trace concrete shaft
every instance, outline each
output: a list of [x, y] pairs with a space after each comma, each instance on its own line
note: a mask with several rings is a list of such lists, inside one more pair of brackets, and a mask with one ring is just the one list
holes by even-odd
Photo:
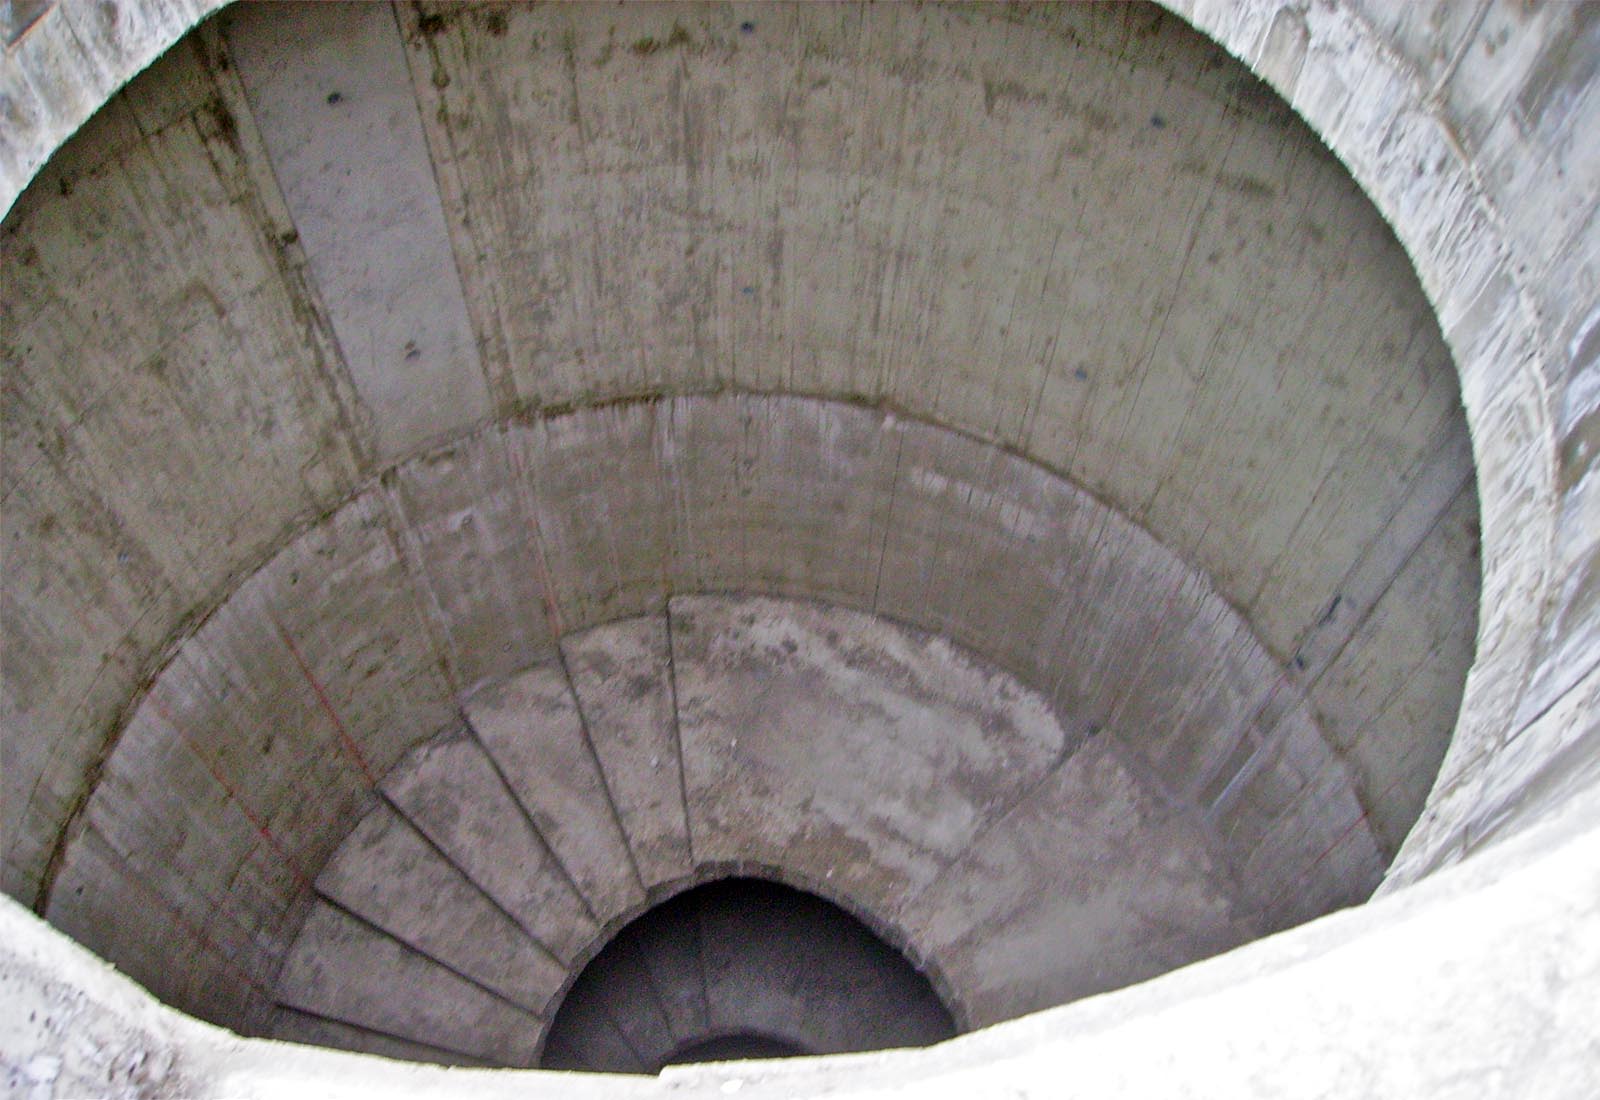
[[[202, 10], [60, 4], [6, 33], [4, 172], [15, 188], [104, 100], [9, 212], [4, 228], [4, 887], [175, 1004], [245, 1029], [276, 1027], [288, 1002], [332, 1044], [526, 1063], [550, 989], [656, 886], [746, 860], [806, 878], [848, 865], [850, 901], [902, 935], [977, 1023], [1124, 983], [1367, 896], [1389, 865], [1394, 889], [1560, 807], [1596, 776], [1596, 281], [1595, 18], [1586, 6], [1187, 5], [1185, 14], [1285, 94], [1316, 131], [1211, 44], [1152, 8], [248, 6], [209, 22], [112, 95]], [[973, 760], [967, 727], [918, 718], [925, 757], [815, 715], [908, 706], [905, 679], [874, 677], [912, 648], [971, 663], [908, 682], [965, 698], [964, 674], [1045, 723], [1030, 751]], [[441, 992], [400, 1023], [309, 999], [322, 960]], [[796, 754], [754, 787], [696, 778], [683, 746], [736, 726]], [[965, 892], [916, 912], [918, 869], [947, 864]], [[1094, 935], [1096, 969], [1060, 952], [1061, 906]], [[730, 626], [745, 609], [815, 660], [802, 677], [760, 631]], [[980, 952], [959, 926], [989, 905], [1010, 933]]]

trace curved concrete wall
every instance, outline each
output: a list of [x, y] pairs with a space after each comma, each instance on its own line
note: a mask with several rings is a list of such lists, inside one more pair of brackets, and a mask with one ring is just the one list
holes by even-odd
[[[560, 657], [477, 691], [464, 701], [460, 724], [414, 750], [383, 779], [382, 797], [321, 870], [311, 915], [292, 934], [271, 1000], [301, 1013], [501, 1064], [526, 1064], [566, 985], [609, 933], [662, 893], [728, 868], [754, 868], [847, 901], [927, 969], [963, 1026], [979, 1026], [1139, 980], [1255, 938], [1262, 930], [1365, 894], [1381, 867], [1346, 780], [1303, 732], [1271, 773], [1272, 787], [1318, 786], [1272, 816], [1263, 805], [1214, 824], [1169, 784], [1143, 723], [1063, 726], [1048, 698], [942, 640], [858, 612], [760, 597], [673, 597], [664, 615], [626, 620], [564, 637]], [[72, 924], [79, 939], [94, 942], [96, 924]], [[437, 1018], [410, 1010], [418, 1000], [439, 1006]], [[215, 983], [197, 967], [193, 983]]]
[[[1413, 835], [1392, 881], [1399, 883], [1466, 852], [1510, 823], [1528, 825], [1593, 780], [1595, 760], [1594, 616], [1589, 581], [1595, 556], [1593, 478], [1587, 476], [1594, 391], [1594, 172], [1573, 136], [1593, 128], [1592, 29], [1581, 9], [1556, 4], [1529, 15], [1514, 6], [1483, 5], [1458, 24], [1444, 7], [1426, 9], [1427, 18], [1358, 12], [1342, 5], [1261, 4], [1197, 5], [1189, 16], [1284, 91], [1373, 196], [1413, 255], [1460, 366], [1484, 504], [1485, 586], [1479, 651], [1454, 749], [1423, 825]], [[8, 884], [30, 881], [29, 856], [7, 867]], [[673, 33], [638, 37], [664, 46]], [[109, 666], [85, 682], [104, 683]]]
[[[1021, 813], [1041, 828], [1093, 799], [1073, 788], [1079, 750], [1090, 767], [1109, 745], [1189, 825], [1197, 868], [1216, 861], [1236, 924], [1172, 951], [1138, 937], [1138, 952], [1101, 951], [1099, 977], [1059, 978], [1026, 952], [995, 972], [971, 1018], [989, 1021], [1148, 975], [1155, 959], [1171, 964], [1366, 897], [1385, 862], [1360, 794], [1365, 776], [1342, 759], [1328, 732], [1360, 727], [1386, 794], [1425, 789], [1433, 759], [1408, 747], [1403, 719], [1385, 728], [1365, 694], [1299, 688], [1208, 583], [1133, 524], [1048, 472], [962, 435], [857, 406], [780, 397], [721, 397], [621, 405], [479, 434], [399, 467], [280, 552], [186, 640], [137, 705], [62, 857], [47, 916], [180, 1004], [247, 1028], [258, 1027], [271, 979], [304, 911], [307, 889], [376, 783], [406, 751], [466, 716], [485, 736], [514, 731], [533, 685], [514, 678], [528, 661], [562, 657], [555, 681], [534, 693], [551, 707], [575, 692], [605, 778], [543, 805], [534, 820], [549, 843], [587, 854], [568, 868], [583, 900], [529, 899], [566, 963], [587, 920], [614, 921], [646, 890], [710, 863], [750, 861], [824, 879], [805, 842], [777, 832], [776, 805], [729, 803], [724, 786], [685, 774], [689, 803], [714, 823], [691, 853], [680, 830], [661, 831], [661, 791], [683, 801], [650, 761], [674, 760], [679, 731], [703, 724], [821, 739], [827, 712], [849, 714], [863, 702], [818, 671], [781, 707], [764, 672], [702, 683], [696, 617], [625, 634], [589, 624], [665, 606], [673, 591], [776, 592], [831, 599], [948, 635], [1040, 688], [1042, 714], [1065, 725], [1032, 755], [990, 762], [1001, 785], [1060, 774], [1034, 794], [1060, 806]], [[811, 792], [857, 854], [839, 868], [848, 897], [894, 920], [907, 895], [890, 868], [935, 867], [956, 853], [918, 828], [851, 833], [851, 820], [879, 821], [875, 800], [910, 777], [892, 749], [851, 783], [863, 749], [825, 752], [820, 742], [798, 772], [757, 781], [748, 790]], [[1083, 864], [1069, 872], [1068, 852], [997, 851], [971, 886], [973, 914], [1025, 882], [1076, 877], [1121, 897], [1115, 866], [1142, 867], [1136, 843], [1098, 872], [1088, 836], [1112, 838], [1125, 820], [1115, 812], [1104, 826], [1084, 818]], [[140, 891], [159, 900], [194, 940], [193, 966], [173, 970], [166, 941], [114, 916]], [[533, 736], [511, 769], [518, 774], [592, 776], [568, 730], [556, 742]], [[874, 654], [885, 636], [860, 617], [799, 631], [814, 649], [824, 634]], [[595, 806], [595, 783], [642, 816], [641, 829], [622, 832]], [[1343, 644], [1341, 660], [1362, 668], [1385, 635], [1374, 631]], [[906, 931], [948, 938], [964, 926], [924, 913]], [[940, 784], [962, 785], [947, 763], [922, 776], [929, 813]], [[926, 690], [954, 690], [954, 668], [920, 672]], [[512, 805], [485, 789], [446, 802]], [[655, 683], [649, 698], [617, 697], [624, 683]], [[1105, 780], [1105, 806], [1129, 805], [1117, 782]], [[614, 877], [628, 864], [640, 868], [635, 886]], [[495, 684], [524, 702], [496, 706]]]
[[1478, 652], [1452, 749], [1428, 808], [1391, 874], [1397, 885], [1466, 854], [1508, 827], [1532, 822], [1600, 774], [1593, 716], [1599, 695], [1593, 578], [1600, 561], [1598, 480], [1592, 476], [1597, 344], [1600, 171], [1581, 136], [1596, 126], [1594, 64], [1597, 25], [1587, 5], [1480, 4], [1465, 12], [1443, 2], [1391, 8], [1382, 4], [1202, 3], [1173, 5], [1275, 87], [1337, 153], [1386, 217], [1411, 255], [1456, 361], [1474, 442], [1486, 548]]
[[[63, 738], [16, 738], [8, 888], [42, 897], [72, 820], [146, 683], [192, 630], [304, 526], [422, 444], [474, 425], [618, 398], [731, 387], [818, 393], [908, 410], [1058, 470], [1207, 574], [1223, 599], [1241, 610], [1292, 692], [1321, 688], [1334, 742], [1365, 775], [1364, 803], [1391, 850], [1415, 812], [1426, 774], [1446, 739], [1470, 642], [1475, 519], [1464, 434], [1446, 354], [1386, 229], [1295, 121], [1173, 23], [1146, 14], [1059, 9], [1040, 27], [990, 14], [885, 15], [882, 56], [838, 13], [773, 12], [748, 34], [732, 9], [628, 14], [503, 11], [398, 25], [388, 8], [253, 9], [174, 54], [99, 120], [17, 207], [6, 240], [18, 298], [8, 520], [25, 550], [14, 573], [10, 720], [17, 729], [70, 729]], [[903, 544], [874, 547], [875, 529], [846, 530], [824, 541], [841, 563], [795, 576], [742, 576], [738, 586], [869, 604], [848, 555], [878, 555], [889, 611], [945, 536], [930, 522]], [[985, 596], [931, 626], [985, 652], [1003, 639], [961, 619], [1010, 606], [997, 573], [973, 583]], [[534, 635], [637, 610], [619, 587], [614, 606], [553, 607]], [[695, 534], [713, 560], [769, 523], [753, 514]], [[463, 152], [471, 134], [501, 150], [572, 150], [527, 170]], [[777, 66], [810, 91], [775, 113], [752, 74]], [[431, 687], [420, 651], [413, 688], [442, 702], [481, 675], [468, 661]], [[725, 586], [710, 568], [671, 576], [677, 590]], [[591, 242], [607, 271], [574, 251], [591, 223], [613, 236]], [[739, 485], [738, 439], [695, 439], [725, 456]], [[703, 502], [649, 499], [691, 526]], [[655, 584], [663, 565], [640, 559], [622, 585]], [[533, 41], [545, 90], [517, 84]], [[586, 570], [605, 575], [605, 547], [573, 548]], [[687, 117], [656, 108], [681, 83]], [[70, 289], [92, 269], [103, 289], [88, 299]], [[384, 719], [334, 710], [352, 728], [384, 725]], [[842, 117], [867, 119], [873, 132], [830, 131]], [[493, 50], [516, 50], [517, 66], [478, 62]], [[943, 124], [972, 117], [965, 137]]]

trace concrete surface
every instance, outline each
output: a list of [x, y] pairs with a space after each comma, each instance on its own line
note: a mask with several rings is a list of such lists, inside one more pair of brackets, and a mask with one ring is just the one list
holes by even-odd
[[1175, 1094], [1315, 1098], [1346, 1096], [1583, 1097], [1593, 1094], [1597, 1048], [1589, 1011], [1600, 967], [1592, 931], [1600, 888], [1600, 809], [1590, 792], [1568, 801], [1542, 822], [1412, 887], [1128, 990], [1053, 1009], [922, 1051], [669, 1069], [658, 1079], [446, 1069], [239, 1037], [162, 1006], [114, 970], [8, 901], [0, 902], [0, 975], [9, 1002], [28, 1008], [5, 1017], [8, 1088], [115, 1095], [129, 1065], [154, 1066], [155, 1089], [135, 1083], [124, 1094], [154, 1093], [169, 1079], [175, 1092], [247, 1098], [417, 1096], [464, 1091], [487, 1097], [856, 1097], [1010, 1095], [1026, 1097]]
[[438, 849], [538, 943], [559, 960], [572, 957], [592, 928], [589, 905], [524, 809], [514, 789], [508, 785], [501, 770], [476, 739], [461, 731], [452, 731], [418, 748], [385, 781], [385, 792]]
[[[1244, 943], [1267, 930], [1362, 900], [1377, 876], [1370, 833], [1361, 833], [1348, 780], [1314, 739], [1308, 751], [1293, 736], [1241, 802], [1254, 810], [1216, 819], [1170, 784], [1138, 751], [1142, 727], [1069, 728], [1041, 693], [942, 639], [875, 616], [821, 604], [750, 597], [673, 597], [665, 615], [622, 621], [584, 633], [570, 651], [611, 676], [567, 678], [574, 656], [546, 662], [480, 690], [464, 703], [474, 737], [449, 729], [411, 753], [381, 785], [395, 803], [377, 803], [332, 855], [316, 884], [318, 896], [373, 923], [399, 951], [437, 965], [395, 969], [391, 979], [384, 1006], [428, 995], [430, 974], [453, 990], [462, 977], [551, 1021], [581, 969], [646, 907], [633, 837], [679, 836], [686, 820], [698, 861], [675, 878], [651, 878], [652, 898], [729, 870], [771, 875], [847, 902], [923, 968], [964, 1027], [980, 1026], [1141, 980]], [[686, 1002], [646, 1018], [604, 999], [620, 979], [587, 991], [573, 1015], [591, 1021], [556, 1044], [573, 1063], [634, 1072], [656, 1068], [674, 1048], [672, 1020], [699, 1012], [712, 1018], [700, 1036], [716, 1033], [719, 1008]], [[337, 1000], [338, 982], [302, 989], [307, 952], [324, 975], [371, 968], [365, 938], [343, 963], [315, 916], [282, 956], [285, 980], [269, 1000], [387, 1036], [491, 1059], [453, 1033], [419, 1025], [397, 1036], [390, 1020]], [[581, 714], [620, 714], [618, 698], [677, 704], [664, 715], [648, 707], [643, 735], [666, 734], [653, 766], [626, 752], [609, 757], [633, 777], [624, 785], [587, 745]], [[674, 978], [672, 944], [648, 941], [625, 988], [660, 990]], [[779, 1009], [768, 1032], [817, 1051], [854, 1049], [781, 1026]], [[612, 791], [632, 790], [635, 828], [623, 836]], [[780, 967], [760, 952], [750, 965], [801, 976], [822, 965]], [[588, 1050], [577, 1037], [599, 1028], [609, 1048]], [[362, 1031], [332, 1037], [366, 1050]]]
[[642, 901], [643, 886], [605, 775], [562, 665], [551, 662], [479, 691], [466, 703], [466, 714], [475, 734], [497, 764], [512, 794], [592, 911], [612, 913]]
[[532, 1011], [539, 1011], [565, 978], [564, 968], [538, 943], [527, 938], [519, 926], [417, 830], [386, 803], [370, 812], [334, 854], [317, 880], [317, 891], [340, 907], [469, 978]]
[[[1277, 928], [1361, 898], [1378, 882], [1383, 860], [1353, 776], [1321, 731], [1328, 719], [1201, 577], [1100, 502], [1036, 466], [935, 426], [818, 399], [731, 396], [612, 407], [513, 429], [491, 428], [402, 468], [303, 535], [195, 635], [193, 659], [174, 660], [137, 712], [103, 786], [61, 864], [60, 881], [81, 882], [77, 851], [118, 821], [120, 850], [137, 853], [151, 829], [200, 840], [224, 830], [235, 839], [185, 877], [195, 920], [284, 930], [256, 939], [263, 975], [276, 968], [314, 870], [396, 745], [447, 731], [384, 780], [384, 791], [507, 912], [562, 962], [681, 867], [691, 840], [697, 861], [767, 863], [819, 880], [832, 873], [888, 919], [1030, 785], [1092, 735], [1116, 737], [1145, 786], [1178, 805], [1194, 836], [1223, 836], [1249, 921], [1229, 924], [1228, 941], [1255, 919]], [[676, 596], [672, 620], [582, 631], [541, 664], [455, 696], [471, 734], [449, 719], [442, 684], [454, 659], [480, 670], [511, 663], [503, 634], [479, 629], [505, 594], [497, 585], [461, 586], [446, 604], [390, 585], [399, 562], [500, 559], [506, 572], [594, 584], [581, 554], [548, 550], [577, 525], [574, 506], [619, 513], [638, 494], [696, 496], [702, 525], [666, 540], [668, 574], [698, 576], [696, 587], [748, 592], [789, 571], [803, 592], [811, 569], [793, 548], [827, 540], [840, 473], [820, 463], [803, 472], [791, 448], [808, 437], [901, 457], [883, 485], [847, 480], [853, 499], [894, 501], [881, 541], [885, 559], [912, 538], [950, 539], [958, 559], [926, 558], [920, 588], [861, 573], [850, 601], [941, 630], [1005, 663], [983, 672], [945, 643], [874, 627], [869, 616], [770, 622], [747, 637], [715, 600]], [[602, 485], [569, 505], [500, 462], [519, 451], [543, 469], [611, 467], [620, 502]], [[723, 494], [726, 469], [699, 441], [738, 435], [750, 455], [750, 476], [779, 482], [766, 496]], [[155, 801], [140, 777], [181, 764], [199, 782], [228, 782], [221, 802]], [[737, 555], [707, 556], [708, 526], [734, 527], [756, 502], [771, 509], [758, 544], [739, 537]], [[173, 740], [173, 729], [240, 727], [256, 750], [218, 755], [206, 742]], [[423, 519], [421, 479], [431, 500], [456, 501], [486, 481], [505, 486], [444, 524]], [[740, 654], [792, 648], [781, 682], [751, 684]], [[918, 732], [954, 723], [993, 733], [955, 753]], [[254, 710], [233, 707], [241, 683], [269, 698], [272, 660], [294, 691]], [[311, 605], [298, 601], [315, 556], [346, 563]], [[53, 917], [94, 941], [95, 925], [71, 893], [52, 902]], [[913, 695], [861, 696], [874, 675], [911, 678]], [[286, 861], [256, 892], [239, 892], [241, 866]], [[520, 546], [476, 549], [531, 511]], [[572, 672], [602, 661], [641, 671], [627, 682]], [[419, 647], [447, 637], [443, 672], [422, 665]], [[981, 604], [971, 598], [978, 575], [1013, 578]], [[377, 534], [399, 514], [418, 518], [396, 545]], [[666, 838], [666, 856], [634, 853], [631, 835]], [[121, 957], [136, 974], [162, 967], [155, 952]], [[481, 846], [505, 839], [520, 854], [499, 859]], [[249, 1028], [269, 1006], [259, 1002], [235, 1022]], [[1367, 694], [1348, 693], [1356, 715], [1374, 708]], [[311, 671], [316, 646], [341, 655]], [[1425, 784], [1399, 767], [1385, 782]], [[774, 792], [767, 803], [745, 802], [748, 789]], [[1037, 696], [998, 672], [1047, 687]], [[951, 700], [928, 712], [921, 691]], [[934, 774], [949, 785], [919, 795]], [[637, 692], [625, 713], [614, 693]], [[618, 434], [650, 446], [617, 448]]]
[[680, 880], [690, 875], [696, 866], [684, 797], [677, 706], [666, 618], [650, 617], [611, 624], [561, 639], [562, 658], [576, 699], [581, 701], [584, 727], [607, 779], [607, 786], [643, 882], [650, 886]]
[[[9, 196], [96, 106], [107, 105], [15, 205], [5, 224], [5, 886], [181, 1004], [220, 1019], [248, 1020], [310, 902], [310, 883], [396, 759], [445, 728], [471, 691], [556, 655], [556, 638], [706, 589], [810, 597], [914, 620], [1060, 699], [1089, 700], [1107, 681], [1040, 680], [1028, 636], [975, 626], [1045, 615], [1031, 591], [1095, 593], [1090, 609], [1039, 627], [1163, 689], [1172, 652], [1138, 640], [1192, 597], [1232, 658], [1176, 705], [1145, 689], [1120, 705], [1239, 734], [1231, 752], [1183, 736], [1160, 754], [1208, 818], [1249, 829], [1319, 793], [1291, 835], [1330, 854], [1369, 825], [1395, 901], [1431, 872], [1534, 828], [1596, 782], [1596, 307], [1594, 19], [1582, 5], [1217, 2], [1177, 6], [1289, 100], [1341, 164], [1206, 43], [1143, 9], [679, 10], [402, 11], [351, 48], [403, 52], [422, 129], [392, 150], [405, 164], [428, 160], [493, 412], [473, 426], [470, 385], [430, 392], [438, 432], [376, 417], [345, 335], [360, 310], [299, 231], [314, 165], [297, 165], [251, 107], [269, 89], [230, 60], [249, 51], [250, 19], [205, 30], [113, 97], [199, 13], [181, 5], [55, 4], [8, 43], [0, 83]], [[1107, 581], [1071, 554], [1037, 575], [988, 547], [1031, 539], [1030, 480], [1060, 476], [1181, 566]], [[676, 406], [658, 458], [655, 412], [604, 401], [718, 389], [777, 391], [879, 404], [936, 442], [839, 433], [832, 407], [735, 424]], [[1501, 1048], [1470, 1034], [1429, 1050], [1441, 1062], [1486, 1049], [1511, 1063], [1542, 1047], [1545, 1092], [1581, 1085], [1572, 1020], [1514, 999], [1526, 1028]], [[1502, 913], [1486, 879], [1449, 908], [1541, 944], [1567, 944], [1583, 911], [1525, 897]], [[1422, 1009], [1373, 1039], [1351, 1087], [1379, 1090], [1430, 1072], [1402, 1044], [1438, 1018]], [[1447, 1011], [1494, 1002], [1500, 961], [1441, 931], [1435, 943], [1476, 980]], [[1395, 928], [1365, 923], [1349, 962], [1375, 986], [1408, 969], [1376, 947]], [[149, 946], [176, 929], [196, 967], [178, 975]], [[1475, 466], [1464, 463], [1445, 344], [1455, 360]], [[1593, 983], [1577, 965], [1544, 994], [1558, 1008]], [[1282, 1086], [1289, 1062], [1222, 1043]], [[631, 453], [660, 465], [660, 480], [619, 478]], [[1357, 1038], [1341, 1026], [1325, 1056], [1347, 1066]], [[1391, 1020], [1352, 990], [1346, 1020]], [[403, 457], [385, 439], [453, 440]], [[1490, 1066], [1460, 1076], [1479, 1095], [1497, 1084]], [[850, 489], [892, 468], [888, 497]], [[1240, 979], [1246, 1014], [1273, 996]], [[763, 429], [798, 445], [762, 450]]]
[[[541, 1064], [547, 1068], [621, 1072], [657, 1072], [685, 1051], [742, 1035], [777, 1044], [793, 1054], [821, 1054], [930, 1045], [955, 1035], [953, 1022], [930, 984], [901, 956], [848, 913], [818, 897], [769, 882], [734, 877], [692, 888], [660, 904], [624, 928], [587, 966], [552, 1021]], [[666, 1004], [701, 1004], [702, 1012], [688, 1016], [667, 1011]], [[678, 965], [678, 948], [687, 941], [693, 944], [693, 966]], [[666, 966], [655, 965], [658, 952], [670, 956]]]
[[[1194, 569], [1245, 617], [1267, 657], [1316, 698], [1345, 752], [1380, 784], [1362, 799], [1387, 851], [1399, 844], [1454, 719], [1454, 692], [1471, 652], [1475, 537], [1470, 501], [1440, 521], [1468, 474], [1449, 358], [1387, 228], [1299, 124], [1170, 20], [1064, 8], [1052, 14], [889, 13], [864, 37], [847, 11], [773, 10], [748, 34], [736, 9], [694, 9], [672, 50], [623, 49], [674, 37], [666, 11], [612, 17], [543, 8], [420, 20], [355, 16], [349, 50], [407, 59], [421, 124], [393, 109], [392, 83], [326, 91], [319, 110], [375, 112], [351, 129], [411, 164], [432, 159], [454, 261], [433, 267], [448, 299], [458, 278], [494, 403], [488, 429], [476, 388], [442, 374], [393, 417], [343, 360], [373, 361], [351, 330], [375, 326], [324, 267], [330, 246], [313, 228], [325, 159], [347, 149], [338, 195], [385, 191], [390, 162], [346, 141], [310, 158], [272, 119], [307, 120], [274, 98], [330, 79], [322, 54], [273, 59], [267, 8], [206, 31], [169, 56], [77, 144], [9, 217], [19, 374], [6, 469], [42, 483], [8, 494], [14, 531], [53, 531], [16, 558], [9, 670], [13, 727], [68, 729], [46, 755], [13, 738], [7, 883], [35, 900], [85, 789], [84, 764], [106, 752], [146, 677], [252, 572], [348, 496], [386, 487], [373, 530], [413, 580], [385, 587], [412, 618], [396, 642], [435, 653], [403, 678], [437, 702], [534, 662], [560, 635], [656, 607], [667, 592], [735, 587], [871, 607], [934, 628], [1030, 677], [1029, 655], [1081, 628], [1115, 654], [1189, 593], [1143, 582], [1075, 619], [1040, 621], [1040, 599], [972, 600], [1018, 567], [988, 549], [1052, 503], [1013, 449], [1100, 498]], [[833, 415], [794, 416], [764, 453], [718, 418], [685, 417], [665, 445], [649, 408], [616, 407], [603, 461], [575, 422], [545, 414], [629, 395], [664, 395], [726, 386], [864, 399], [964, 433], [927, 446], [894, 433], [838, 435]], [[214, 395], [244, 333], [273, 333], [261, 393], [304, 392], [304, 402], [164, 401], [165, 385]], [[1322, 673], [1361, 624], [1410, 691], [1359, 701]], [[236, 453], [195, 497], [97, 487], [130, 464], [163, 469], [151, 485], [179, 485], [223, 440]], [[62, 472], [33, 458], [49, 424], [72, 424], [95, 458]], [[135, 208], [152, 225], [119, 267], [94, 256], [102, 230]], [[146, 398], [78, 411], [128, 366], [160, 363]], [[1414, 558], [1446, 612], [1400, 605], [1396, 573]], [[111, 284], [79, 318], [65, 289], [92, 262]], [[1063, 561], [1034, 581], [1053, 592], [1096, 591], [1100, 582]], [[806, 92], [777, 111], [755, 74], [777, 71]], [[671, 492], [616, 476], [631, 454], [660, 467]], [[394, 467], [397, 440], [456, 439]], [[1155, 652], [1140, 673], [1167, 686], [1178, 654]], [[404, 273], [366, 264], [364, 278], [402, 293]], [[228, 264], [197, 296], [193, 275], [219, 255]], [[867, 119], [868, 133], [824, 137], [838, 118]], [[1130, 42], [1150, 71], [1107, 65]], [[360, 240], [380, 240], [394, 212], [375, 211]], [[97, 594], [106, 575], [137, 587], [108, 601]], [[437, 729], [382, 723], [413, 743]], [[101, 515], [97, 536], [59, 517]], [[938, 501], [919, 511], [901, 476]], [[979, 181], [976, 164], [1025, 165]], [[214, 408], [235, 408], [236, 423], [207, 425]], [[416, 363], [443, 364], [422, 336]], [[1136, 201], [1184, 216], [1141, 217]], [[337, 673], [303, 653], [318, 680]]]
[[324, 903], [313, 908], [279, 977], [276, 992], [283, 1005], [354, 1023], [381, 1033], [462, 1052], [498, 1065], [526, 1066], [532, 1063], [538, 1018], [502, 1000], [346, 912]]

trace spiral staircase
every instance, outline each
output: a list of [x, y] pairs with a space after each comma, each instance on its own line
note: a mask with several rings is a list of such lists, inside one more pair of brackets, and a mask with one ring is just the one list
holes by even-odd
[[[176, 1007], [244, 1033], [456, 1065], [653, 1071], [688, 1057], [914, 1045], [1135, 984], [1398, 888], [1581, 787], [1594, 672], [1585, 654], [1583, 386], [1558, 413], [1540, 403], [1567, 385], [1507, 318], [1577, 316], [1526, 296], [1503, 251], [1467, 249], [1472, 211], [1423, 233], [1416, 221], [1510, 177], [1486, 171], [1440, 193], [1455, 145], [1413, 157], [1419, 113], [1377, 111], [1350, 83], [1295, 99], [1350, 171], [1266, 87], [1182, 23], [1149, 7], [829, 7], [254, 4], [222, 12], [113, 96], [12, 207], [5, 224], [5, 891]], [[1252, 5], [1194, 16], [1282, 89], [1349, 44], [1344, 7]], [[1559, 49], [1514, 118], [1565, 117]], [[80, 44], [128, 29], [106, 5], [70, 22]], [[1560, 336], [1581, 382], [1593, 326]]]

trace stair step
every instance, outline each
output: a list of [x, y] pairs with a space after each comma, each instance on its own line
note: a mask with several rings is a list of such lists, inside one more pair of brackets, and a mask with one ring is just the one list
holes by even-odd
[[693, 870], [683, 792], [666, 620], [664, 616], [649, 616], [601, 626], [563, 639], [561, 645], [571, 683], [646, 887], [682, 879]]
[[478, 744], [464, 730], [420, 745], [385, 778], [384, 791], [402, 813], [474, 883], [484, 890], [533, 937], [565, 963], [586, 948], [596, 931], [595, 924], [561, 869]]
[[279, 1005], [274, 1011], [265, 1033], [284, 1041], [377, 1055], [392, 1059], [452, 1066], [487, 1067], [495, 1064], [465, 1054], [400, 1038], [380, 1032]]
[[379, 803], [364, 817], [331, 858], [316, 883], [320, 893], [442, 963], [537, 1013], [564, 984], [565, 970], [387, 803]]
[[463, 707], [470, 725], [535, 825], [601, 921], [608, 920], [643, 902], [643, 891], [633, 870], [633, 860], [594, 753], [590, 749], [577, 705], [558, 661], [530, 668], [474, 695]]
[[277, 992], [280, 1002], [289, 1007], [427, 1045], [454, 1050], [500, 1065], [524, 1066], [530, 1063], [541, 1027], [539, 1018], [497, 997], [363, 921], [325, 902], [315, 903], [279, 976]]

